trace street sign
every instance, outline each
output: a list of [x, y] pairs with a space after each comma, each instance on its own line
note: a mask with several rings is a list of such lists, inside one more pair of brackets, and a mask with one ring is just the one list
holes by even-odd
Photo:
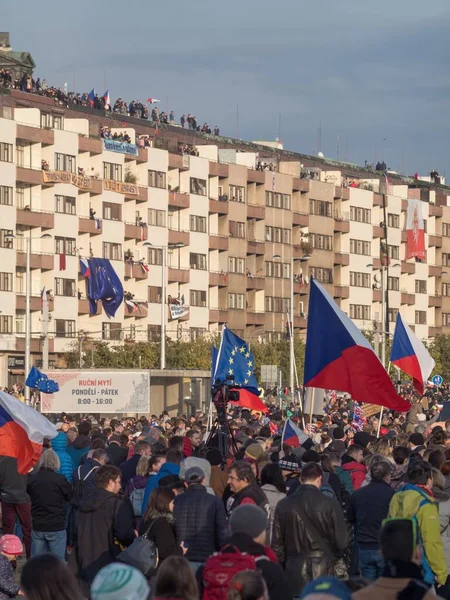
[[443, 381], [443, 380], [442, 376], [438, 375], [434, 375], [432, 379], [432, 383], [438, 387], [442, 385]]
[[261, 378], [260, 376], [261, 381], [267, 384], [278, 384], [278, 365], [261, 365]]

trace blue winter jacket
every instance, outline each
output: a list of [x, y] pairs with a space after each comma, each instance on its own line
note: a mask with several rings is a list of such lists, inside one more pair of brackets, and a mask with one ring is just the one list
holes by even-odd
[[142, 514], [144, 514], [148, 503], [151, 492], [158, 487], [158, 483], [160, 479], [168, 475], [179, 475], [180, 467], [179, 465], [172, 463], [165, 463], [161, 468], [157, 474], [148, 478], [143, 501], [142, 506]]
[[51, 441], [52, 448], [58, 456], [61, 464], [60, 468], [57, 473], [64, 475], [69, 482], [72, 482], [72, 475], [74, 468], [71, 456], [67, 451], [68, 442], [66, 434], [63, 432], [59, 432], [57, 436]]

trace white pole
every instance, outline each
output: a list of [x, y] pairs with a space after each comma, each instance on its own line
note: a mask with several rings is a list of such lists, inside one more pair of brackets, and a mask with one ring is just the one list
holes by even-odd
[[312, 432], [312, 419], [314, 406], [315, 392], [315, 388], [310, 388], [311, 390], [311, 398], [310, 413], [309, 417], [310, 435]]
[[162, 281], [161, 290], [162, 294], [161, 303], [161, 344], [160, 365], [160, 369], [164, 370], [166, 366], [166, 308], [166, 255], [167, 249], [164, 245], [162, 248]]
[[45, 373], [49, 368], [49, 354], [48, 335], [49, 313], [49, 300], [47, 292], [45, 287], [43, 288], [42, 309], [42, 324], [43, 346], [43, 369]]
[[[31, 251], [31, 240], [28, 236], [26, 239], [26, 300], [25, 323], [25, 378], [27, 378], [30, 371], [30, 357], [31, 343], [30, 320], [30, 305], [31, 283], [31, 271], [30, 267]], [[25, 385], [25, 399], [27, 405], [30, 401], [30, 388]]]
[[293, 402], [295, 398], [294, 387], [294, 370], [295, 366], [294, 345], [294, 278], [293, 270], [294, 266], [293, 254], [291, 257], [290, 274], [290, 339], [290, 385]]

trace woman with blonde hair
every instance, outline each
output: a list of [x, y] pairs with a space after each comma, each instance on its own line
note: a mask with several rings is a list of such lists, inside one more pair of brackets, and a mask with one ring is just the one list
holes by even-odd
[[[127, 484], [125, 491], [126, 495], [129, 497], [133, 507], [134, 514], [139, 520], [142, 515], [142, 504], [148, 479], [150, 472], [150, 456], [141, 456], [137, 464], [136, 470], [136, 474]], [[136, 525], [139, 526], [139, 521]]]

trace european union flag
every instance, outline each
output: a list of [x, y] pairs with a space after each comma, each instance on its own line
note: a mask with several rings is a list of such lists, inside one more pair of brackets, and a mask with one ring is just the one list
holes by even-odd
[[47, 375], [41, 372], [34, 366], [31, 369], [29, 374], [25, 383], [28, 387], [37, 389], [41, 392], [51, 394], [59, 391], [59, 385], [53, 380], [49, 379]]
[[234, 384], [244, 387], [254, 394], [258, 395], [258, 384], [254, 374], [255, 362], [253, 354], [250, 352], [247, 343], [225, 327], [223, 329], [221, 343], [215, 361], [213, 356], [213, 381], [218, 380], [224, 381], [228, 377], [234, 377]]

